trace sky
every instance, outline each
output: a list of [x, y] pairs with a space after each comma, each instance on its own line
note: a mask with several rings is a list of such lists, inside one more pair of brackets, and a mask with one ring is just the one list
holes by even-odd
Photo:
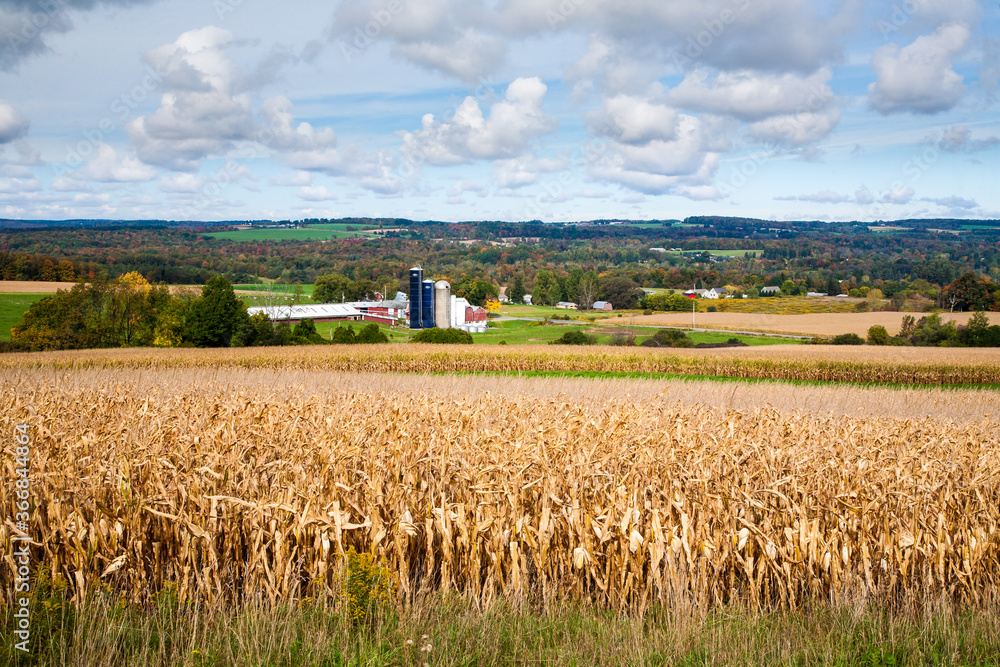
[[23, 219], [81, 218], [211, 220], [396, 217], [424, 220], [501, 220], [680, 219], [693, 215], [728, 215], [780, 220], [889, 220], [917, 217], [1000, 218], [1000, 90], [1000, 4], [966, 0], [833, 1], [761, 0], [309, 0], [0, 0], [0, 217]]

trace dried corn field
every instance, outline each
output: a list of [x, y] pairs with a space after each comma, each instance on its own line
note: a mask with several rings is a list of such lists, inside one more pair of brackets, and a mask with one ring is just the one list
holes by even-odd
[[538, 371], [654, 373], [720, 376], [740, 378], [868, 383], [1000, 385], [1000, 348], [916, 348], [896, 347], [772, 346], [705, 350], [515, 346], [462, 346], [402, 344], [367, 346], [313, 346], [292, 348], [190, 349], [117, 349], [8, 354], [0, 357], [0, 368], [43, 368], [66, 369], [102, 368], [141, 369], [224, 367], [361, 372], [491, 372], [512, 373]]
[[[845, 399], [841, 413], [754, 404], [751, 396], [723, 403], [724, 383], [678, 386], [657, 382], [400, 376], [341, 374], [318, 370], [246, 370], [238, 362], [229, 366], [58, 369], [25, 367], [0, 370], [6, 387], [0, 408], [2, 433], [23, 421], [34, 427], [31, 528], [36, 559], [67, 578], [77, 593], [107, 582], [139, 601], [172, 582], [183, 596], [211, 601], [335, 596], [342, 554], [350, 547], [375, 552], [398, 577], [400, 599], [410, 599], [421, 590], [453, 590], [485, 606], [500, 597], [536, 605], [571, 599], [615, 609], [643, 610], [655, 602], [797, 606], [819, 600], [950, 598], [961, 603], [995, 601], [1000, 573], [1000, 438], [996, 418], [974, 419], [976, 411], [996, 396], [989, 392], [953, 392], [954, 402], [973, 406], [954, 421], [933, 401], [897, 420], [863, 408], [880, 400], [876, 390]], [[7, 555], [0, 576], [3, 595], [10, 595], [13, 563]], [[11, 443], [4, 442], [6, 476], [13, 479]], [[3, 517], [13, 516], [11, 496], [0, 501]], [[6, 522], [0, 539], [9, 544], [11, 525]]]

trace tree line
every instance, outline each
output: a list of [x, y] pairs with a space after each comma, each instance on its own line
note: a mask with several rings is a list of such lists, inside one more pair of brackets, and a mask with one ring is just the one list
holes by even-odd
[[[172, 295], [166, 285], [152, 285], [139, 273], [131, 272], [112, 280], [81, 283], [34, 303], [11, 332], [11, 341], [2, 347], [11, 350], [33, 351], [151, 346], [160, 347], [237, 347], [275, 345], [320, 344], [328, 342], [317, 333], [313, 320], [305, 319], [292, 326], [285, 322], [273, 322], [264, 311], [250, 316], [246, 306], [236, 295], [230, 283], [221, 276], [212, 277], [200, 291]], [[337, 328], [332, 343], [380, 343], [389, 341], [376, 324], [368, 324], [356, 336], [352, 328]]]

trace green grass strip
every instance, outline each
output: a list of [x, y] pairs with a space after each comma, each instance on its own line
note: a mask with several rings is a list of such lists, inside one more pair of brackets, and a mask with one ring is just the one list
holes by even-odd
[[697, 381], [786, 384], [795, 386], [816, 387], [833, 387], [875, 389], [934, 389], [1000, 391], [1000, 384], [937, 384], [856, 382], [743, 377], [700, 374], [598, 371], [559, 371], [538, 370], [513, 372], [503, 371], [441, 371], [429, 373], [431, 375], [456, 375], [520, 377], [607, 379], [628, 379]]

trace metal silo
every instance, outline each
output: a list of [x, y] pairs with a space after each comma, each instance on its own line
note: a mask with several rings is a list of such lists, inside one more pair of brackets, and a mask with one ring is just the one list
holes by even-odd
[[430, 280], [424, 280], [422, 283], [422, 297], [421, 304], [423, 328], [434, 328], [434, 282]]
[[450, 283], [444, 280], [439, 280], [435, 285], [435, 326], [439, 328], [450, 328], [451, 318], [450, 309], [451, 305], [450, 290]]
[[410, 308], [409, 319], [409, 325], [410, 329], [419, 329], [423, 328], [422, 302], [422, 290], [423, 274], [421, 266], [416, 266], [410, 269], [409, 304]]

